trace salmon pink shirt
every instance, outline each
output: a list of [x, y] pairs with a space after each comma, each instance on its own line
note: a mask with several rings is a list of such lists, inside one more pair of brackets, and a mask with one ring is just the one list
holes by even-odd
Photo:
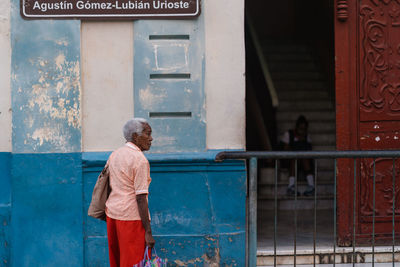
[[136, 199], [136, 195], [143, 194], [148, 194], [148, 191], [151, 180], [150, 175], [150, 168], [149, 163], [141, 150], [134, 144], [128, 141], [124, 146], [114, 151], [110, 156], [108, 160], [110, 176], [109, 177], [111, 192], [106, 202], [106, 215], [111, 218], [119, 220], [141, 220]]

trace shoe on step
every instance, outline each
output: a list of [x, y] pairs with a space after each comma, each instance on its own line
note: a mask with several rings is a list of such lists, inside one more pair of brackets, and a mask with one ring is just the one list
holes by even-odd
[[[287, 189], [287, 196], [295, 196], [295, 187], [293, 184], [291, 187], [290, 185]], [[297, 195], [300, 196], [300, 194], [301, 193], [297, 192]]]
[[310, 186], [310, 184], [305, 191], [303, 193], [304, 196], [314, 196], [315, 192], [315, 190], [314, 186]]

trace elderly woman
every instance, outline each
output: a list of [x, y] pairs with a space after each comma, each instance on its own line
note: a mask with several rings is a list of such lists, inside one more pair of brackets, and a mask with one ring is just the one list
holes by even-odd
[[133, 118], [127, 122], [123, 128], [123, 133], [127, 143], [113, 152], [110, 156], [107, 163], [108, 164], [110, 173], [109, 180], [111, 191], [106, 203], [107, 227], [110, 267], [131, 267], [140, 262], [143, 258], [146, 246], [153, 247], [155, 243], [152, 234], [150, 223], [150, 217], [148, 207], [148, 190], [151, 180], [149, 163], [142, 152], [149, 150], [152, 142], [152, 129], [145, 119], [137, 118]]

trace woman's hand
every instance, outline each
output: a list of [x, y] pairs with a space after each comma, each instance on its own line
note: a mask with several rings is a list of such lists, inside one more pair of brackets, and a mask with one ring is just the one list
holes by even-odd
[[149, 232], [146, 231], [145, 236], [146, 245], [150, 248], [153, 248], [155, 244], [155, 241], [152, 235], [151, 231]]

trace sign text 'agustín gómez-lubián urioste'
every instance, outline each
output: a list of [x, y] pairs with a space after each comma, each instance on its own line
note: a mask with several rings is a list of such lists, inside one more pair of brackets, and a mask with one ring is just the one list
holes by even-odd
[[129, 19], [152, 18], [184, 18], [197, 17], [200, 13], [200, 0], [21, 0], [21, 14], [24, 18], [31, 19], [45, 19], [58, 18], [62, 19], [99, 18], [112, 18]]

